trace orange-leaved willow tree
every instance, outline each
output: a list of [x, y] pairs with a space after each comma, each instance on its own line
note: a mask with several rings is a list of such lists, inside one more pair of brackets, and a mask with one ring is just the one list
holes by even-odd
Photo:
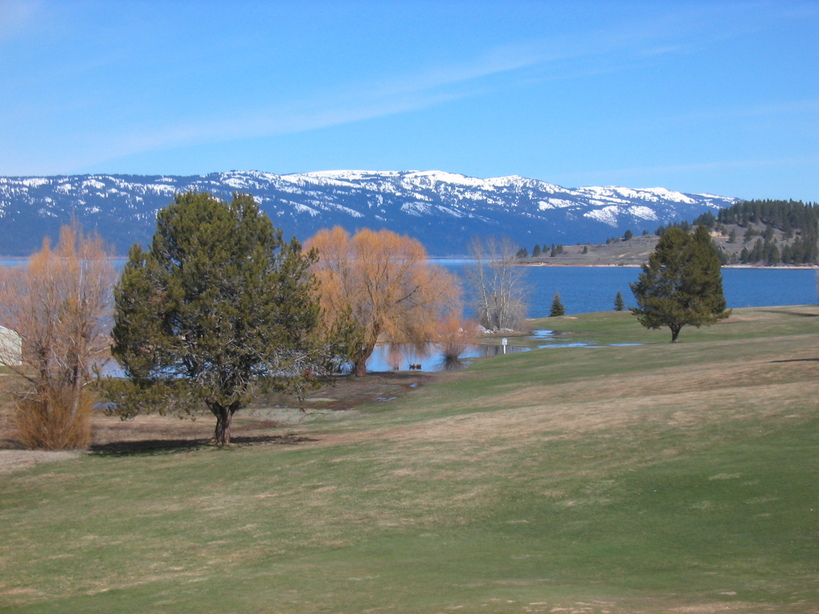
[[320, 231], [304, 244], [307, 250], [316, 249], [319, 257], [312, 270], [318, 281], [324, 325], [331, 331], [346, 330], [348, 342], [346, 352], [357, 376], [365, 375], [367, 361], [379, 341], [395, 344], [416, 344], [436, 340], [439, 321], [461, 311], [461, 290], [456, 277], [429, 262], [425, 249], [419, 241], [387, 230], [375, 231], [364, 228], [352, 236], [340, 226]]
[[15, 421], [19, 440], [27, 447], [53, 450], [86, 447], [91, 440], [91, 414], [96, 395], [91, 389], [97, 367], [107, 359], [111, 309], [111, 292], [116, 276], [110, 249], [96, 234], [85, 234], [77, 223], [62, 227], [56, 249], [46, 239], [41, 250], [30, 257], [27, 264], [0, 269], [0, 321], [6, 329], [0, 342], [0, 363], [12, 373], [1, 381], [3, 389], [10, 393], [16, 407]]

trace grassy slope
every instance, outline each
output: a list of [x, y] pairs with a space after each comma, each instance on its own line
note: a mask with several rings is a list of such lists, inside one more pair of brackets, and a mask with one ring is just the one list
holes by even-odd
[[708, 329], [683, 329], [681, 344], [669, 345], [667, 332], [643, 331], [625, 312], [545, 320], [536, 326], [564, 329], [571, 338], [605, 342], [642, 342], [641, 346], [543, 350], [482, 361], [398, 401], [368, 407], [348, 420], [315, 423], [298, 430], [318, 442], [291, 446], [265, 446], [119, 457], [89, 456], [64, 463], [46, 465], [0, 477], [0, 603], [18, 611], [288, 612], [439, 611], [549, 612], [558, 607], [577, 612], [819, 611], [817, 519], [819, 311], [815, 306], [736, 311], [731, 320]]

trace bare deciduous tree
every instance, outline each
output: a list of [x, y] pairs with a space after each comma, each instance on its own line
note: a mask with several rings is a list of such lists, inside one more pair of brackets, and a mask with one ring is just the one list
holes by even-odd
[[525, 282], [523, 269], [515, 265], [518, 248], [511, 239], [490, 237], [483, 240], [476, 237], [470, 242], [469, 250], [473, 263], [467, 273], [473, 293], [473, 304], [480, 324], [489, 330], [517, 329], [526, 318], [527, 308], [526, 302], [528, 291]]
[[473, 340], [472, 336], [476, 328], [475, 322], [467, 322], [457, 316], [457, 314], [453, 314], [449, 317], [439, 323], [439, 329], [438, 344], [441, 350], [445, 369], [450, 370], [458, 369], [462, 366], [461, 359], [461, 355], [467, 350], [469, 345]]
[[46, 239], [41, 250], [31, 257], [27, 265], [0, 269], [0, 322], [19, 336], [21, 349], [10, 343], [0, 346], [0, 360], [14, 375], [6, 380], [16, 405], [16, 420], [20, 442], [31, 448], [58, 449], [84, 447], [90, 443], [90, 413], [94, 397], [87, 387], [93, 380], [94, 367], [107, 353], [111, 291], [116, 275], [109, 250], [98, 236], [84, 234], [77, 224], [62, 228], [58, 244], [53, 250]]
[[318, 249], [318, 260], [312, 269], [320, 283], [321, 304], [326, 327], [338, 327], [339, 319], [352, 324], [350, 328], [354, 343], [349, 344], [349, 359], [353, 362], [355, 375], [366, 375], [366, 362], [379, 339], [393, 343], [418, 343], [435, 340], [439, 321], [451, 311], [460, 312], [460, 289], [455, 278], [444, 270], [429, 263], [425, 249], [419, 241], [386, 230], [376, 231], [364, 229], [351, 236], [341, 227], [320, 231], [305, 244], [306, 249]]

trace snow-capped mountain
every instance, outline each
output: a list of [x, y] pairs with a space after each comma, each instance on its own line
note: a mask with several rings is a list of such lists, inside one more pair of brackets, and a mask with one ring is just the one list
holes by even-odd
[[438, 171], [328, 171], [286, 175], [237, 171], [199, 176], [156, 176], [98, 175], [34, 177], [0, 177], [0, 255], [27, 255], [38, 248], [45, 234], [55, 237], [60, 226], [74, 217], [87, 229], [95, 229], [123, 255], [133, 243], [147, 244], [154, 231], [156, 212], [173, 200], [174, 194], [191, 190], [205, 191], [229, 200], [233, 192], [251, 193], [286, 237], [295, 235], [303, 241], [323, 227], [340, 225], [351, 230], [366, 227], [385, 228], [420, 239], [432, 255], [465, 255], [467, 242], [475, 235], [508, 235], [524, 246], [559, 243], [565, 244], [601, 242], [610, 237], [621, 236], [628, 228], [637, 234], [674, 221], [691, 220], [703, 212], [732, 205], [737, 199], [704, 194], [685, 194], [660, 188], [587, 187], [571, 189], [518, 176], [482, 179]]

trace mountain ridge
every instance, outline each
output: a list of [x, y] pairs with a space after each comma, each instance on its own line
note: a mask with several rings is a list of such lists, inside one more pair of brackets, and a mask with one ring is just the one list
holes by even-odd
[[189, 176], [106, 174], [0, 177], [0, 253], [11, 256], [26, 255], [38, 248], [44, 235], [56, 236], [59, 227], [74, 217], [88, 229], [95, 229], [123, 255], [133, 243], [147, 244], [154, 231], [156, 212], [173, 200], [174, 194], [191, 190], [210, 192], [228, 200], [233, 192], [249, 192], [285, 235], [305, 240], [322, 227], [340, 225], [352, 231], [362, 227], [385, 228], [420, 239], [432, 256], [465, 255], [470, 238], [476, 235], [508, 235], [523, 246], [538, 243], [594, 243], [622, 234], [627, 229], [639, 232], [720, 209], [736, 202], [736, 198], [705, 194], [682, 193], [664, 188], [631, 188], [616, 186], [568, 188], [536, 179], [513, 175], [484, 179], [443, 171], [394, 171], [334, 170], [280, 175], [259, 171], [232, 171]]

